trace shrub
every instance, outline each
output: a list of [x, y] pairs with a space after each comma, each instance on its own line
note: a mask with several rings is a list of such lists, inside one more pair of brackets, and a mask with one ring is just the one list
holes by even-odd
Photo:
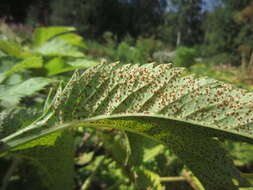
[[152, 56], [154, 52], [160, 50], [163, 45], [161, 41], [157, 40], [156, 41], [153, 37], [149, 38], [145, 38], [141, 37], [136, 41], [136, 47], [140, 52], [141, 55], [145, 61], [151, 61], [153, 60]]
[[195, 63], [195, 58], [197, 54], [197, 51], [193, 48], [184, 47], [180, 47], [176, 49], [176, 54], [174, 62], [175, 66], [189, 67]]
[[126, 63], [139, 63], [145, 61], [142, 58], [141, 54], [138, 48], [130, 46], [129, 44], [124, 41], [120, 43], [117, 48], [117, 55], [119, 60]]

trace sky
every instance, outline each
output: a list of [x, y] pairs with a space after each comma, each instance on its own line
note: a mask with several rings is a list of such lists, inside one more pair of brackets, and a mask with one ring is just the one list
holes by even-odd
[[203, 0], [204, 2], [204, 7], [203, 8], [208, 10], [212, 10], [213, 7], [218, 5], [222, 3], [221, 2], [220, 0]]
[[[203, 0], [203, 10], [211, 10], [216, 6], [220, 5], [221, 4], [221, 0]], [[173, 7], [169, 7], [170, 1], [171, 0], [167, 0], [168, 5], [167, 10], [171, 10], [175, 9]]]

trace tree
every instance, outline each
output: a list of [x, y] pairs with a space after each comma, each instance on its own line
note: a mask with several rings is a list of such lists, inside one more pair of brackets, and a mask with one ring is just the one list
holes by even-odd
[[241, 1], [233, 0], [221, 0], [221, 4], [206, 12], [206, 16], [204, 24], [205, 32], [205, 38], [206, 52], [210, 55], [224, 52], [235, 55], [238, 53], [238, 48], [241, 44], [243, 40], [249, 40], [244, 37], [248, 36], [247, 31], [249, 26], [242, 23], [243, 22], [238, 22], [238, 17], [240, 13], [250, 2], [250, 0]]
[[51, 3], [51, 7], [52, 13], [50, 17], [51, 24], [70, 25], [74, 25], [82, 32], [89, 36], [95, 37], [99, 36], [106, 31], [110, 31], [117, 35], [120, 38], [124, 37], [126, 34], [130, 34], [135, 37], [140, 36], [138, 35], [148, 33], [146, 34], [154, 33], [156, 27], [163, 22], [163, 12], [166, 7], [166, 0], [129, 0], [131, 1], [123, 0], [106, 0], [108, 1], [94, 0], [90, 1], [86, 0], [71, 0], [67, 1], [61, 0], [53, 0]]
[[20, 1], [12, 0], [1, 0], [0, 7], [0, 18], [2, 18], [6, 19], [7, 22], [16, 22], [14, 23], [20, 22], [24, 22], [27, 12], [29, 7], [32, 2], [32, 0], [24, 0]]
[[203, 36], [203, 32], [201, 27], [202, 19], [202, 13], [201, 11], [203, 2], [200, 0], [188, 0], [172, 0], [172, 5], [176, 11], [176, 16], [173, 18], [177, 19], [172, 23], [176, 28], [177, 32], [177, 45], [184, 45], [191, 46], [198, 43], [202, 42]]

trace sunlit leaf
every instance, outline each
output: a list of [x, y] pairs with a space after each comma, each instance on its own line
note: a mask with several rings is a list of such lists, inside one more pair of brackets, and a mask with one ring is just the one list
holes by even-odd
[[[175, 67], [168, 64], [153, 64], [135, 65], [115, 63], [111, 64], [100, 64], [85, 71], [80, 77], [77, 71], [63, 90], [58, 92], [53, 103], [52, 110], [49, 114], [54, 115], [53, 121], [58, 120], [54, 127], [43, 128], [43, 121], [39, 125], [31, 126], [8, 137], [1, 139], [5, 146], [14, 147], [45, 135], [70, 127], [78, 126], [117, 129], [129, 131], [145, 136], [168, 146], [192, 171], [207, 190], [237, 190], [238, 186], [245, 187], [249, 185], [234, 166], [226, 151], [221, 147], [216, 137], [226, 138], [245, 141], [252, 143], [253, 139], [252, 129], [253, 115], [252, 109], [253, 105], [253, 94], [216, 80], [203, 77], [199, 78], [183, 73], [184, 69]], [[38, 134], [25, 135], [27, 131], [33, 131], [33, 127]]]

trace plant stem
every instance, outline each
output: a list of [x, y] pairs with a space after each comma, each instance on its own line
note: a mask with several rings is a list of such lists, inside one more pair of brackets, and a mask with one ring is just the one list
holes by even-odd
[[189, 185], [195, 190], [203, 190], [204, 189], [201, 184], [199, 185], [195, 183], [193, 178], [190, 173], [186, 170], [184, 169], [182, 172], [182, 174], [185, 178]]
[[185, 177], [181, 176], [176, 176], [174, 177], [160, 177], [160, 181], [163, 182], [175, 182], [182, 181], [186, 181]]

